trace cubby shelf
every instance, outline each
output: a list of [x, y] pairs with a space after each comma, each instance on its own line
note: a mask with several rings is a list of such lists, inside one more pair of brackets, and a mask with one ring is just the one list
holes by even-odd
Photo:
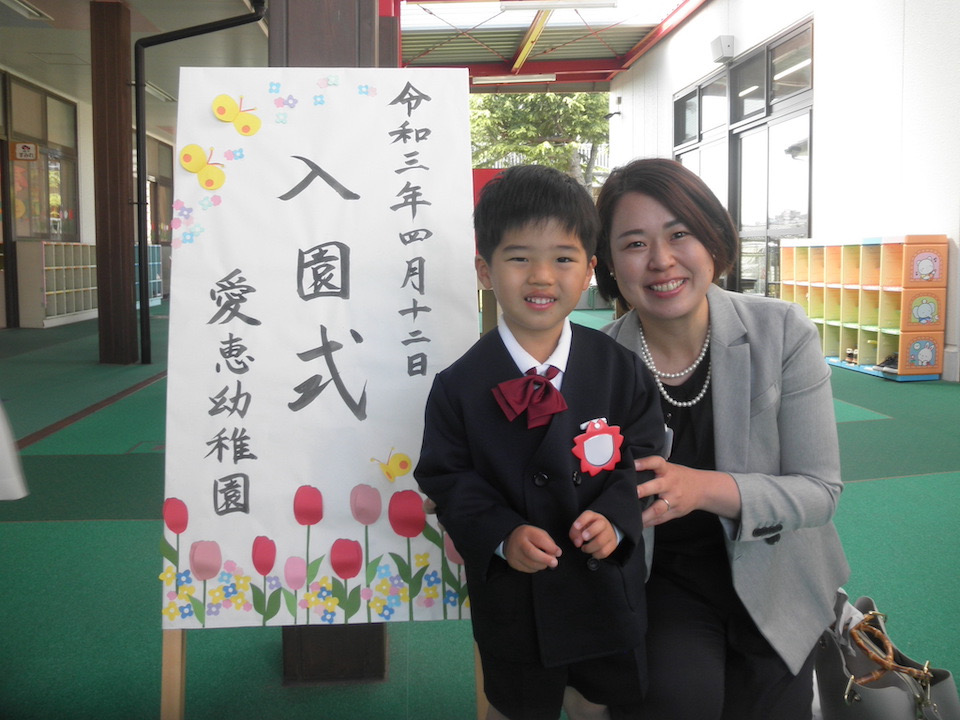
[[[948, 243], [945, 235], [910, 235], [868, 239], [858, 243], [822, 243], [811, 240], [786, 240], [781, 243], [781, 298], [800, 304], [820, 331], [824, 355], [830, 364], [898, 381], [937, 380], [942, 372], [948, 267]], [[898, 359], [895, 369], [880, 367], [894, 353]]]
[[43, 328], [97, 317], [97, 281], [95, 248], [92, 244], [36, 241], [17, 241], [18, 291], [21, 327]]

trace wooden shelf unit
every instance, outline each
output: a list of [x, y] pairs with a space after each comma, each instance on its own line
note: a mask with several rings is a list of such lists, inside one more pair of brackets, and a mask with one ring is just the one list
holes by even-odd
[[[948, 267], [948, 242], [945, 235], [909, 235], [867, 239], [859, 243], [819, 243], [813, 240], [786, 240], [781, 242], [781, 297], [800, 304], [820, 331], [824, 355], [831, 364], [898, 381], [939, 379], [942, 372]], [[880, 369], [879, 365], [895, 352], [898, 357], [896, 371]], [[848, 360], [848, 349], [857, 353], [853, 362]]]
[[16, 248], [18, 277], [18, 289], [20, 325], [26, 328], [43, 328], [70, 323], [97, 317], [97, 280], [95, 246], [91, 244], [20, 240]]

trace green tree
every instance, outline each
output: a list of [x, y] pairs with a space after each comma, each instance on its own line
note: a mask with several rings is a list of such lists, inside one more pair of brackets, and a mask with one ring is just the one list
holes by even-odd
[[523, 162], [551, 166], [576, 177], [589, 187], [592, 183], [598, 148], [608, 141], [608, 93], [536, 93], [532, 94], [471, 94], [471, 129], [474, 166], [481, 168], [492, 168], [512, 154], [520, 156]]

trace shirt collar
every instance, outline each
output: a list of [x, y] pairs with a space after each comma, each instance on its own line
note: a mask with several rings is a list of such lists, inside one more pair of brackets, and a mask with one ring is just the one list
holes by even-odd
[[571, 324], [569, 318], [565, 318], [557, 346], [546, 362], [540, 363], [522, 347], [502, 318], [498, 322], [498, 328], [503, 343], [520, 371], [524, 373], [532, 367], [536, 367], [538, 374], [543, 374], [547, 367], [551, 365], [557, 367], [560, 372], [553, 380], [552, 384], [559, 389], [569, 356], [572, 336]]

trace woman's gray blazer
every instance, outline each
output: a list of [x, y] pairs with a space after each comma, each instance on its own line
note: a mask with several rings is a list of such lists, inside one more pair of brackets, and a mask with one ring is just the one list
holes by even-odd
[[[817, 330], [798, 305], [762, 297], [729, 292], [713, 285], [707, 295], [710, 310], [712, 381], [716, 469], [731, 474], [739, 488], [742, 507], [739, 521], [722, 519], [735, 589], [760, 630], [794, 673], [798, 672], [823, 630], [833, 622], [836, 592], [849, 577], [849, 568], [832, 520], [842, 489], [838, 445], [828, 364], [824, 360]], [[636, 317], [632, 311], [605, 329], [621, 343], [637, 352], [639, 341]], [[648, 531], [647, 542], [652, 546], [652, 533]]]

